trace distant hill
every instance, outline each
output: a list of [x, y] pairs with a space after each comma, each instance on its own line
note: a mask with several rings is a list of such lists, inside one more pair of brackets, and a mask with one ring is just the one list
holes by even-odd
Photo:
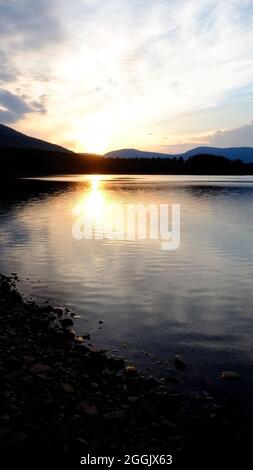
[[166, 158], [177, 158], [181, 156], [186, 160], [192, 156], [201, 155], [204, 157], [204, 155], [208, 155], [221, 156], [228, 158], [231, 160], [240, 159], [245, 163], [249, 163], [253, 162], [253, 148], [251, 147], [215, 148], [217, 147], [198, 147], [181, 154], [168, 154], [152, 152], [141, 151], [133, 149], [122, 149], [114, 151], [109, 152], [104, 155], [105, 158]]
[[20, 149], [39, 150], [56, 152], [73, 153], [71, 151], [62, 147], [36, 138], [30, 137], [4, 125], [0, 124], [0, 149], [12, 149], [16, 148]]
[[177, 155], [169, 155], [162, 153], [153, 152], [147, 151], [142, 151], [134, 149], [119, 149], [121, 150], [111, 151], [105, 154], [104, 157], [109, 158], [172, 158], [176, 156]]
[[228, 148], [206, 147], [198, 147], [188, 151], [181, 155], [185, 159], [193, 156], [200, 155], [209, 155], [222, 156], [227, 158], [231, 160], [240, 159], [245, 163], [249, 163], [253, 162], [253, 147], [237, 147]]

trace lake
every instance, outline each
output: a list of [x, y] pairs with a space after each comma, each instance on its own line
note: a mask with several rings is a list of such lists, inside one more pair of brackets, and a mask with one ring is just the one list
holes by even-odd
[[[223, 370], [233, 370], [241, 374], [240, 386], [248, 390], [252, 387], [253, 343], [252, 337], [253, 325], [253, 177], [217, 176], [188, 176], [103, 175], [99, 176], [63, 176], [17, 180], [1, 188], [0, 221], [0, 272], [5, 273], [18, 272], [21, 290], [42, 303], [48, 299], [58, 305], [66, 305], [80, 315], [75, 327], [81, 333], [87, 331], [91, 332], [91, 342], [133, 362], [141, 369], [155, 375], [164, 375], [167, 369], [174, 369], [173, 359], [176, 353], [182, 355], [188, 363], [187, 371], [180, 373], [183, 381], [193, 388], [196, 384], [221, 389], [224, 385], [218, 374]], [[74, 239], [72, 229], [78, 213], [83, 207], [96, 217], [102, 217], [105, 200], [115, 204], [181, 204], [181, 246], [175, 251], [161, 250], [161, 240], [144, 240]]]

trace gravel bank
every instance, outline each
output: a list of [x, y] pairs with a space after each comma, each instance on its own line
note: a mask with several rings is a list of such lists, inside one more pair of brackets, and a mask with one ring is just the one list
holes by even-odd
[[0, 455], [6, 455], [17, 464], [24, 458], [28, 461], [36, 462], [69, 461], [72, 467], [80, 465], [80, 456], [117, 456], [122, 457], [126, 454], [173, 454], [174, 467], [185, 462], [209, 462], [211, 455], [222, 456], [228, 461], [232, 447], [242, 449], [243, 445], [228, 419], [229, 412], [205, 391], [192, 395], [177, 391], [177, 379], [157, 379], [139, 374], [135, 367], [126, 366], [123, 360], [110, 357], [103, 351], [88, 346], [88, 332], [78, 338], [73, 329], [74, 318], [68, 310], [47, 305], [40, 306], [23, 298], [16, 288], [16, 278], [0, 275], [0, 415]]

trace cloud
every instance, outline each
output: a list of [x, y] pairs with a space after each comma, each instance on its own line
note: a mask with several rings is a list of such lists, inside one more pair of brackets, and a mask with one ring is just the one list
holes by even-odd
[[5, 53], [3, 52], [5, 51], [0, 50], [0, 84], [6, 82], [12, 81], [16, 76], [16, 72], [13, 67], [12, 68]]
[[46, 112], [45, 108], [43, 104], [43, 98], [38, 101], [27, 102], [24, 97], [14, 94], [4, 89], [0, 89], [0, 123], [7, 124], [14, 123], [25, 116], [25, 115], [29, 113], [36, 112], [44, 113]]
[[154, 146], [153, 149], [155, 151], [159, 151], [165, 153], [179, 154], [187, 151], [194, 148], [199, 147], [207, 146], [224, 148], [233, 147], [253, 147], [253, 121], [248, 124], [228, 130], [222, 131], [219, 130], [211, 134], [204, 135], [200, 136], [196, 135], [188, 136], [189, 140], [186, 138], [185, 142], [182, 142], [182, 138], [180, 143], [178, 143], [171, 145], [162, 145]]
[[253, 122], [249, 123], [249, 124], [236, 128], [230, 130], [222, 131], [218, 131], [211, 135], [207, 137], [206, 141], [208, 145], [220, 147], [237, 147], [241, 146], [248, 147], [253, 147]]
[[[59, 13], [59, 4], [63, 4], [62, 0], [18, 0], [0, 1], [0, 121], [6, 123], [15, 123], [31, 112], [37, 112], [43, 115], [46, 111], [46, 102], [45, 97], [48, 93], [51, 76], [51, 56], [54, 61], [50, 48], [56, 53], [64, 37], [64, 31]], [[24, 97], [24, 92], [29, 94], [29, 98]]]
[[61, 39], [63, 34], [59, 17], [59, 12], [55, 6], [57, 2], [49, 0], [11, 0], [7, 2], [0, 0], [0, 36], [8, 40], [8, 39], [19, 49], [24, 45], [29, 48], [35, 48], [48, 43], [48, 42]]

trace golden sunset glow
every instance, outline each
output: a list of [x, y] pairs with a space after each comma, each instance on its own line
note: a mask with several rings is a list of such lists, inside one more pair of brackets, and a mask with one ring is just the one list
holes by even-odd
[[[251, 0], [236, 0], [232, 2], [212, 0], [169, 2], [165, 0], [140, 2], [107, 0], [103, 2], [96, 0], [76, 0], [74, 7], [64, 0], [38, 2], [47, 6], [40, 9], [42, 24], [47, 24], [47, 34], [39, 27], [30, 0], [19, 6], [20, 2], [7, 2], [0, 10], [0, 29], [3, 33], [0, 78], [0, 123], [13, 125], [15, 129], [29, 135], [55, 143], [77, 152], [103, 154], [111, 150], [126, 148], [157, 151], [164, 153], [178, 153], [197, 146], [208, 145], [223, 147], [252, 145], [252, 51], [250, 46], [253, 42], [252, 15], [253, 9]], [[19, 18], [26, 18], [27, 31], [21, 20], [19, 28]], [[206, 18], [211, 18], [208, 28]]]
[[86, 119], [83, 123], [81, 129], [77, 124], [78, 131], [75, 137], [76, 142], [77, 146], [76, 150], [80, 152], [84, 151], [90, 153], [104, 154], [108, 150], [112, 144], [112, 138], [114, 127], [112, 116], [110, 114], [101, 112], [93, 114]]

